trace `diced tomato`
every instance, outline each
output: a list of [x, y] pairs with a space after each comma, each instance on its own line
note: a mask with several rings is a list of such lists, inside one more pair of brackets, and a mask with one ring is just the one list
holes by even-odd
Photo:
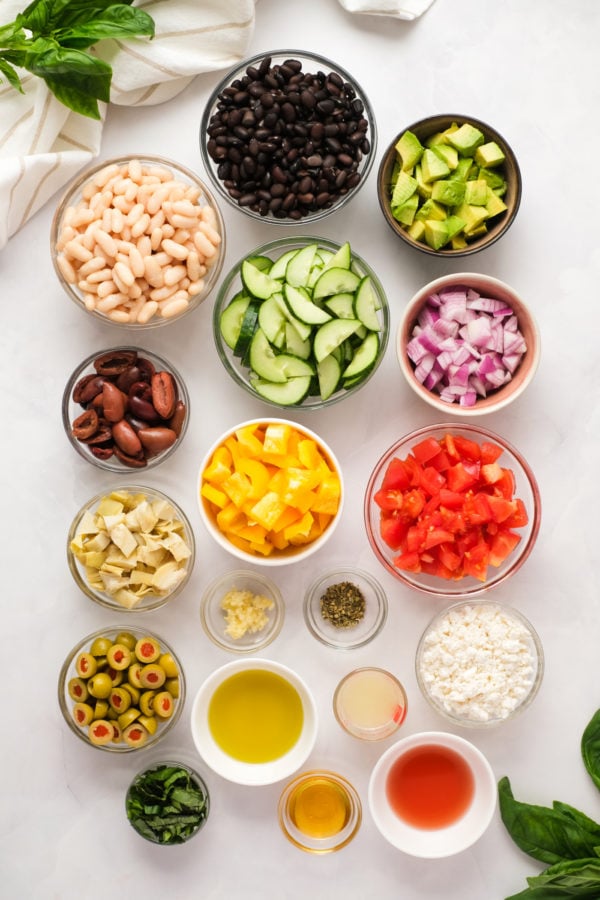
[[424, 549], [430, 549], [435, 546], [454, 540], [454, 534], [447, 530], [440, 528], [432, 528], [427, 531], [424, 545]]
[[459, 435], [454, 435], [454, 444], [459, 455], [463, 460], [478, 461], [481, 459], [481, 449], [479, 444], [471, 440]]
[[516, 502], [507, 500], [503, 497], [491, 495], [486, 498], [491, 510], [493, 521], [498, 524], [503, 522], [511, 516], [516, 510]]
[[503, 529], [496, 534], [491, 544], [489, 556], [489, 564], [497, 568], [514, 549], [521, 540], [521, 536], [508, 530]]
[[425, 505], [426, 499], [424, 493], [418, 489], [405, 492], [403, 505], [405, 514], [409, 517], [415, 519], [420, 515]]
[[415, 487], [419, 486], [421, 467], [415, 458], [410, 453], [404, 461], [407, 473], [409, 477], [409, 486]]
[[426, 536], [426, 526], [423, 522], [410, 526], [406, 534], [406, 539], [405, 543], [406, 549], [410, 553], [419, 551], [423, 549], [424, 543]]
[[465, 500], [465, 497], [463, 493], [456, 491], [452, 491], [446, 488], [442, 487], [439, 493], [441, 505], [448, 509], [452, 509], [456, 510], [462, 508]]
[[481, 466], [481, 477], [486, 484], [494, 484], [502, 479], [503, 471], [500, 465], [496, 462]]
[[410, 486], [410, 477], [404, 464], [399, 458], [393, 458], [389, 464], [386, 470], [381, 487], [384, 490], [390, 489], [404, 491]]
[[450, 467], [452, 463], [447, 453], [441, 448], [440, 451], [435, 457], [430, 460], [430, 465], [434, 468], [439, 472], [444, 472]]
[[524, 502], [521, 498], [517, 498], [514, 500], [515, 506], [515, 510], [510, 517], [506, 519], [504, 524], [508, 528], [518, 528], [523, 527], [528, 524], [529, 518]]
[[429, 462], [441, 452], [441, 448], [439, 442], [434, 437], [429, 437], [412, 447], [412, 453], [419, 463], [423, 466]]
[[463, 492], [477, 483], [477, 476], [467, 470], [461, 461], [449, 468], [446, 474], [447, 480], [447, 486], [450, 491]]
[[502, 448], [493, 443], [484, 441], [481, 445], [481, 461], [482, 465], [486, 465], [495, 462], [499, 459], [503, 452]]
[[414, 573], [419, 573], [421, 570], [421, 562], [418, 552], [408, 553], [408, 552], [399, 555], [394, 560], [394, 564], [397, 568]]
[[488, 496], [481, 492], [467, 495], [463, 509], [466, 518], [469, 523], [473, 525], [480, 525], [492, 521], [492, 513], [490, 505], [488, 501]]
[[[423, 515], [430, 517], [437, 511], [440, 506], [441, 502], [439, 493], [429, 498], [426, 503], [423, 509]], [[442, 520], [442, 515], [440, 512], [437, 517], [439, 520], [438, 525]]]
[[380, 532], [382, 539], [391, 549], [396, 550], [401, 548], [406, 538], [407, 532], [409, 528], [409, 523], [399, 517], [392, 514], [393, 515], [382, 516], [380, 523]]
[[502, 468], [502, 478], [494, 484], [494, 489], [507, 499], [512, 499], [515, 492], [516, 486], [513, 471], [507, 468]]
[[450, 542], [447, 544], [441, 544], [438, 551], [438, 557], [443, 566], [451, 572], [455, 572], [461, 564], [462, 560], [461, 556], [452, 549], [452, 543]]
[[403, 494], [401, 490], [381, 489], [376, 492], [373, 498], [379, 507], [384, 510], [399, 510], [403, 504]]
[[429, 466], [422, 469], [420, 484], [421, 486], [429, 496], [438, 495], [440, 490], [446, 483], [444, 476], [431, 466]]

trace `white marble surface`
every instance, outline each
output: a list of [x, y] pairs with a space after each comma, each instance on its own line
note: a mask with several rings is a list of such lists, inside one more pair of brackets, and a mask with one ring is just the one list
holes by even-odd
[[[99, 900], [108, 896], [190, 898], [375, 898], [490, 900], [517, 892], [540, 866], [515, 848], [497, 817], [477, 844], [456, 858], [427, 862], [405, 856], [388, 845], [374, 828], [365, 802], [369, 771], [389, 742], [368, 747], [342, 734], [330, 711], [332, 691], [340, 677], [354, 666], [375, 663], [395, 671], [407, 688], [410, 706], [403, 733], [446, 727], [419, 695], [413, 672], [414, 649], [423, 627], [441, 604], [405, 590], [380, 568], [367, 543], [362, 522], [362, 493], [372, 465], [396, 437], [439, 419], [402, 383], [392, 346], [366, 390], [325, 412], [296, 416], [328, 439], [342, 460], [348, 491], [343, 521], [326, 552], [275, 575], [288, 601], [284, 630], [267, 654], [298, 669], [316, 692], [322, 725], [309, 765], [335, 768], [355, 782], [365, 804], [363, 828], [348, 849], [325, 858], [307, 856], [284, 841], [275, 811], [282, 784], [260, 789], [234, 787], [205, 769], [214, 808], [202, 837], [182, 848], [152, 848], [136, 836], [124, 818], [124, 792], [144, 754], [116, 758], [84, 747], [64, 726], [56, 700], [57, 675], [65, 654], [81, 636], [128, 615], [113, 616], [84, 599], [71, 580], [65, 560], [65, 537], [73, 514], [85, 500], [115, 480], [76, 457], [63, 434], [59, 405], [67, 376], [84, 355], [122, 341], [120, 330], [91, 321], [62, 294], [50, 264], [48, 237], [53, 203], [48, 205], [11, 241], [0, 257], [3, 309], [0, 335], [4, 429], [2, 612], [4, 684], [2, 714], [1, 894], [9, 900]], [[371, 97], [380, 130], [377, 161], [395, 132], [426, 114], [449, 112], [486, 119], [511, 141], [521, 164], [524, 186], [521, 210], [511, 231], [495, 246], [463, 263], [438, 261], [399, 245], [378, 211], [374, 172], [348, 208], [306, 231], [341, 241], [346, 240], [376, 268], [390, 299], [393, 334], [405, 303], [421, 285], [446, 271], [472, 270], [497, 276], [520, 290], [538, 317], [544, 350], [536, 382], [513, 406], [482, 421], [521, 449], [540, 480], [544, 518], [537, 546], [526, 565], [497, 596], [522, 610], [539, 630], [546, 652], [546, 673], [539, 697], [525, 715], [497, 731], [467, 734], [487, 756], [498, 777], [508, 773], [519, 798], [544, 804], [558, 797], [600, 818], [600, 800], [579, 759], [579, 741], [584, 726], [600, 704], [597, 670], [599, 617], [598, 544], [600, 404], [598, 199], [596, 161], [600, 140], [597, 53], [600, 13], [596, 0], [502, 0], [440, 0], [416, 23], [347, 15], [334, 0], [259, 1], [252, 52], [286, 46], [319, 50], [352, 71]], [[235, 563], [204, 534], [196, 508], [195, 483], [200, 455], [225, 427], [273, 409], [251, 401], [225, 374], [212, 346], [210, 300], [186, 321], [146, 334], [140, 344], [162, 353], [184, 372], [192, 398], [192, 421], [184, 445], [165, 465], [148, 473], [145, 481], [170, 493], [190, 515], [197, 535], [197, 563], [190, 585], [174, 604], [141, 619], [174, 644], [184, 664], [190, 694], [183, 715], [164, 752], [193, 751], [187, 719], [194, 691], [208, 671], [230, 659], [203, 636], [198, 615], [199, 596], [209, 580]], [[300, 612], [304, 587], [324, 565], [351, 559], [378, 576], [389, 594], [390, 614], [385, 630], [369, 647], [346, 654], [324, 649], [307, 633]], [[220, 73], [198, 78], [183, 94], [159, 108], [109, 110], [101, 156], [124, 152], [165, 154], [199, 170], [198, 127], [204, 104]], [[227, 266], [279, 230], [226, 208]]]

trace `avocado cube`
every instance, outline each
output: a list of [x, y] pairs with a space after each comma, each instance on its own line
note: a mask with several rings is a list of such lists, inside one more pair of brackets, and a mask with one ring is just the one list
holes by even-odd
[[447, 217], [447, 210], [440, 204], [432, 199], [428, 199], [421, 207], [418, 211], [415, 218], [418, 220], [424, 221], [431, 219], [442, 221]]
[[395, 148], [401, 160], [401, 166], [404, 171], [412, 169], [421, 158], [424, 149], [419, 140], [413, 133], [407, 130], [401, 136], [397, 142]]
[[432, 199], [447, 206], [458, 206], [464, 201], [466, 187], [465, 182], [448, 180], [442, 179], [434, 182], [432, 186]]
[[419, 200], [418, 196], [415, 192], [409, 199], [399, 206], [392, 209], [392, 213], [395, 219], [404, 225], [409, 226], [413, 223], [418, 208]]
[[485, 206], [488, 213], [488, 217], [492, 217], [498, 215], [507, 209], [506, 205], [500, 197], [498, 197], [492, 189], [488, 187], [488, 191], [487, 200]]
[[489, 187], [486, 181], [479, 178], [478, 180], [468, 181], [465, 186], [465, 190], [464, 199], [466, 203], [476, 206], [485, 206], [487, 202]]
[[416, 191], [417, 185], [416, 179], [409, 175], [404, 171], [400, 171], [397, 179], [394, 185], [391, 200], [391, 204], [392, 210], [402, 205]]
[[452, 249], [457, 250], [465, 249], [468, 245], [466, 240], [462, 234], [458, 234], [452, 237], [450, 241]]
[[485, 180], [489, 187], [495, 190], [505, 188], [506, 182], [503, 176], [498, 172], [488, 169], [485, 167], [480, 167], [479, 172], [479, 178]]
[[448, 231], [448, 236], [450, 240], [463, 232], [466, 223], [459, 217], [455, 215], [452, 215], [447, 218], [445, 223]]
[[485, 223], [483, 223], [471, 232], [464, 232], [465, 236], [470, 240], [485, 236], [487, 233], [487, 227]]
[[432, 186], [424, 183], [422, 173], [422, 169], [420, 165], [415, 165], [414, 176], [417, 182], [417, 192], [419, 196], [426, 200], [432, 196]]
[[423, 180], [426, 184], [438, 179], [443, 178], [450, 174], [450, 170], [447, 164], [441, 159], [431, 149], [425, 149], [421, 159], [421, 167]]
[[468, 123], [464, 123], [462, 126], [448, 135], [448, 140], [457, 150], [462, 156], [473, 157], [477, 148], [484, 143], [485, 137], [481, 131]]
[[437, 156], [444, 161], [452, 172], [458, 166], [458, 153], [455, 148], [448, 144], [437, 144], [432, 149]]
[[425, 146], [430, 149], [431, 149], [442, 144], [448, 145], [447, 137], [444, 132], [436, 132], [428, 138], [425, 142]]
[[424, 221], [415, 219], [413, 223], [408, 229], [408, 234], [413, 240], [418, 241], [423, 241], [425, 233], [425, 225]]
[[491, 141], [478, 146], [475, 152], [474, 158], [478, 165], [489, 168], [499, 165], [504, 162], [506, 157], [502, 150], [496, 142]]
[[425, 221], [425, 241], [432, 249], [437, 250], [446, 244], [449, 238], [447, 226], [445, 222], [433, 219], [429, 219]]
[[464, 229], [465, 235], [469, 235], [479, 227], [488, 217], [486, 206], [474, 206], [465, 202], [453, 210], [453, 214], [463, 220], [465, 224]]
[[449, 178], [453, 180], [467, 181], [472, 168], [474, 168], [472, 159], [467, 157], [463, 157], [458, 160], [457, 168], [450, 174]]

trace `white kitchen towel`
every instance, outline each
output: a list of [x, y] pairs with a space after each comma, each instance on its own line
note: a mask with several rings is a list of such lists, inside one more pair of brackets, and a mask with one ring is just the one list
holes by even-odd
[[[125, 42], [108, 40], [101, 42], [96, 49], [97, 54], [111, 64], [113, 71], [111, 102], [124, 105], [150, 105], [168, 100], [180, 91], [198, 74], [235, 65], [245, 56], [254, 28], [254, 0], [143, 0], [139, 5], [152, 15], [156, 25], [156, 35], [153, 40], [132, 38]], [[20, 94], [4, 82], [0, 83], [0, 248], [58, 190], [99, 153], [103, 123], [70, 111], [55, 99], [41, 79], [25, 73], [22, 81], [25, 94]], [[22, 0], [2, 0], [0, 11], [3, 25], [12, 20], [27, 4]]]
[[418, 17], [431, 6], [434, 0], [338, 0], [348, 12], [375, 15], [389, 16], [401, 19], [412, 20]]

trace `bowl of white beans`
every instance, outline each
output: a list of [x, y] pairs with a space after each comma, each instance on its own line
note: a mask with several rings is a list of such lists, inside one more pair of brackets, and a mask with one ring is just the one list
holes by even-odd
[[149, 156], [128, 156], [107, 160], [87, 170], [72, 181], [58, 205], [51, 225], [51, 253], [56, 274], [69, 297], [83, 310], [106, 322], [137, 329], [160, 326], [179, 319], [197, 307], [210, 293], [218, 280], [225, 254], [224, 220], [211, 192], [195, 173], [166, 158]]

